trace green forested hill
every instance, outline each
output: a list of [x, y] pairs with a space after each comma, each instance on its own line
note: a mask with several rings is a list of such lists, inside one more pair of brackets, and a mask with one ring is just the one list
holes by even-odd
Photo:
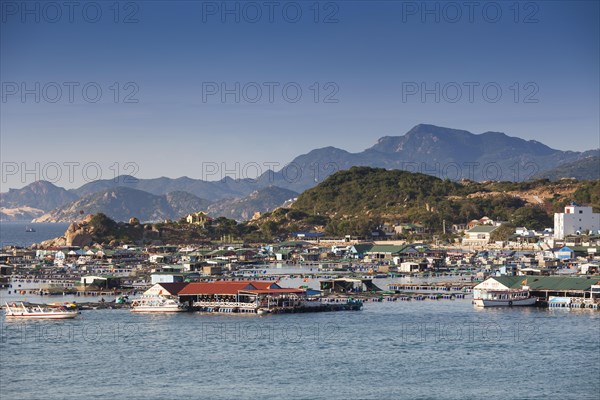
[[365, 234], [385, 222], [421, 223], [432, 232], [440, 232], [444, 220], [448, 228], [455, 223], [463, 223], [486, 216], [495, 220], [506, 221], [516, 226], [525, 225], [531, 229], [539, 229], [552, 226], [552, 213], [559, 210], [571, 200], [600, 207], [600, 188], [597, 181], [587, 181], [581, 182], [570, 180], [555, 182], [544, 180], [517, 183], [513, 182], [453, 182], [422, 174], [366, 167], [354, 167], [336, 173], [317, 186], [302, 193], [289, 211], [279, 210], [266, 216], [257, 223], [269, 223], [269, 230], [273, 231], [278, 225], [280, 229], [324, 229], [326, 233], [333, 235], [352, 234]]

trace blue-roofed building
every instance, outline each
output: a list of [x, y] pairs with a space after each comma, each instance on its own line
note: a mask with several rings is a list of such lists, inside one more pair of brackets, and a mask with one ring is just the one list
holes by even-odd
[[574, 251], [570, 248], [566, 246], [559, 249], [557, 249], [553, 251], [555, 258], [562, 260], [565, 260], [572, 259], [576, 256], [574, 256]]

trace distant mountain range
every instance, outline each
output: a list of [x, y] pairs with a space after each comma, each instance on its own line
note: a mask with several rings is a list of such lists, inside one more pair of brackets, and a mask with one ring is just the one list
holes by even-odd
[[100, 180], [89, 182], [78, 188], [70, 191], [78, 197], [81, 197], [104, 190], [117, 187], [127, 187], [143, 191], [157, 195], [162, 195], [173, 192], [180, 191], [185, 191], [198, 197], [207, 199], [214, 201], [226, 198], [238, 198], [243, 197], [257, 189], [269, 185], [258, 185], [253, 179], [235, 179], [228, 177], [218, 181], [207, 181], [185, 177], [181, 177], [175, 179], [163, 177], [150, 179], [141, 179], [131, 176], [123, 175], [112, 179]]
[[[518, 181], [528, 180], [540, 172], [553, 169], [564, 163], [577, 161], [592, 156], [600, 156], [600, 149], [581, 152], [555, 150], [537, 141], [528, 141], [497, 132], [487, 132], [480, 134], [473, 134], [467, 131], [421, 124], [416, 126], [403, 136], [388, 136], [380, 138], [374, 146], [358, 153], [351, 153], [332, 147], [314, 150], [293, 160], [294, 167], [285, 180], [285, 170], [276, 173], [272, 184], [300, 192], [314, 186], [337, 170], [346, 170], [353, 166], [364, 166], [420, 172], [442, 178], [457, 180], [464, 178], [479, 181], [493, 180]], [[303, 171], [302, 177], [297, 179], [288, 179], [296, 169]]]
[[51, 210], [78, 199], [77, 195], [65, 189], [46, 181], [36, 181], [20, 189], [9, 189], [9, 191], [4, 193], [0, 193], [0, 220], [15, 221], [29, 221], [41, 215], [46, 211]]
[[262, 213], [271, 211], [289, 201], [290, 203], [299, 194], [290, 190], [272, 186], [257, 190], [245, 197], [240, 199], [230, 199], [218, 201], [212, 204], [208, 208], [209, 215], [218, 216], [222, 216], [240, 221], [252, 219], [257, 212]]
[[547, 170], [536, 175], [534, 178], [539, 179], [549, 179], [553, 181], [563, 178], [574, 178], [582, 180], [600, 180], [600, 156], [592, 156], [574, 161], [561, 164], [553, 169]]
[[73, 221], [89, 214], [103, 213], [112, 218], [119, 221], [126, 221], [135, 216], [141, 221], [154, 221], [180, 218], [184, 214], [196, 210], [204, 210], [210, 203], [186, 192], [174, 192], [159, 196], [139, 190], [123, 187], [117, 187], [103, 190], [83, 197], [75, 201], [55, 209], [35, 219], [34, 222], [54, 222]]
[[5, 193], [0, 193], [0, 207], [7, 208], [30, 207], [42, 210], [50, 210], [73, 201], [79, 198], [77, 194], [46, 181], [36, 181], [20, 189], [10, 189]]
[[44, 220], [72, 220], [83, 210], [87, 213], [102, 212], [116, 220], [127, 220], [131, 215], [146, 220], [178, 218], [189, 212], [208, 209], [213, 216], [219, 214], [237, 219], [249, 219], [257, 212], [270, 211], [282, 202], [318, 184], [335, 172], [357, 166], [364, 166], [420, 172], [438, 177], [459, 180], [464, 178], [481, 181], [490, 180], [520, 181], [543, 177], [554, 179], [573, 177], [579, 179], [598, 179], [600, 149], [579, 152], [555, 150], [537, 141], [528, 141], [496, 132], [474, 134], [467, 131], [422, 124], [416, 126], [402, 136], [387, 136], [380, 138], [376, 144], [362, 152], [352, 153], [333, 147], [316, 149], [297, 157], [279, 171], [266, 171], [256, 179], [235, 179], [228, 177], [218, 181], [205, 181], [188, 177], [143, 179], [127, 176], [90, 182], [76, 189], [67, 190], [43, 181], [35, 182], [21, 189], [11, 189], [5, 193], [0, 193], [0, 218], [7, 220], [29, 219], [37, 216]]

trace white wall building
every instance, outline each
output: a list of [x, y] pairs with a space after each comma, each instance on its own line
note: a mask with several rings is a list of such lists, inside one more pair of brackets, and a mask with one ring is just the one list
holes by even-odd
[[580, 206], [576, 204], [572, 204], [565, 207], [564, 213], [554, 213], [554, 239], [563, 239], [567, 236], [572, 235], [588, 234], [591, 230], [596, 235], [600, 229], [600, 213], [593, 213], [592, 207]]
[[476, 225], [476, 226], [465, 232], [465, 236], [462, 240], [462, 244], [465, 246], [482, 246], [487, 245], [490, 241], [491, 237], [491, 233], [498, 228], [498, 226], [490, 225]]

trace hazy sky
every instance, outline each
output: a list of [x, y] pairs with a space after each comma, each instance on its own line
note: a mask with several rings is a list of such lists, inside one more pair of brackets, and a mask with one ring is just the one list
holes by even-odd
[[380, 136], [401, 135], [420, 122], [483, 133], [490, 130], [539, 141], [558, 149], [581, 151], [600, 147], [599, 2], [593, 1], [486, 2], [316, 1], [200, 2], [190, 1], [74, 2], [2, 1], [0, 39], [2, 192], [43, 178], [65, 187], [76, 187], [95, 177], [111, 178], [120, 173], [132, 173], [141, 178], [164, 176], [203, 178], [206, 164], [236, 171], [236, 164], [282, 165], [297, 156], [318, 147], [335, 146], [355, 153], [373, 145]]

